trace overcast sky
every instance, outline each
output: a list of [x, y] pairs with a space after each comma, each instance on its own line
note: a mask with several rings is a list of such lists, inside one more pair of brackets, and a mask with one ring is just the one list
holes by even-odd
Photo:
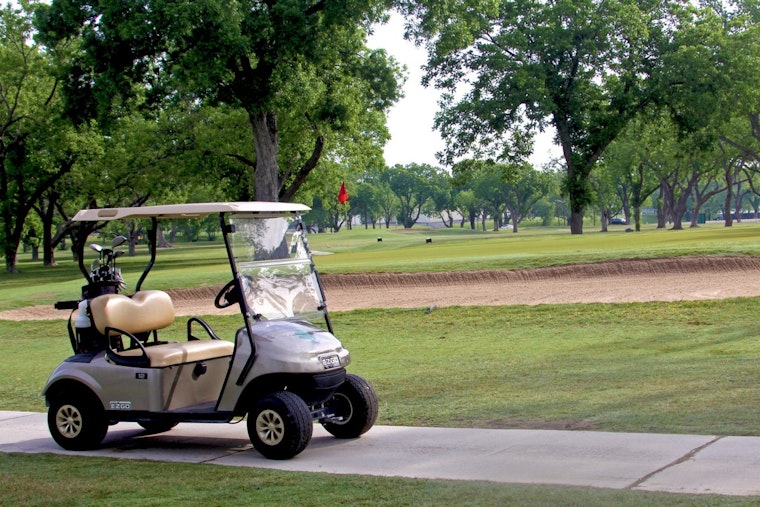
[[[392, 137], [386, 146], [384, 151], [386, 164], [390, 166], [397, 164], [426, 163], [437, 166], [439, 165], [434, 153], [441, 150], [444, 144], [437, 132], [433, 130], [433, 119], [437, 109], [438, 92], [433, 88], [426, 88], [421, 85], [422, 67], [426, 62], [426, 51], [403, 39], [403, 17], [393, 14], [388, 24], [375, 27], [375, 33], [368, 39], [368, 46], [372, 48], [384, 48], [400, 63], [407, 66], [408, 76], [404, 89], [405, 96], [391, 110], [387, 119], [387, 124]], [[536, 168], [540, 168], [542, 163], [553, 157], [559, 157], [560, 149], [552, 143], [551, 134], [542, 134], [537, 139], [531, 161]]]

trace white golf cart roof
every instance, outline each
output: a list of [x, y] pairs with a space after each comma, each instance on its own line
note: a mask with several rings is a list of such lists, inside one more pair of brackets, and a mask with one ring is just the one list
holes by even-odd
[[210, 214], [223, 213], [250, 213], [266, 215], [275, 215], [292, 214], [309, 211], [310, 207], [295, 203], [250, 201], [252, 202], [224, 202], [175, 204], [137, 207], [86, 209], [80, 211], [73, 217], [72, 221], [108, 221], [129, 218], [182, 218], [187, 219], [204, 217]]

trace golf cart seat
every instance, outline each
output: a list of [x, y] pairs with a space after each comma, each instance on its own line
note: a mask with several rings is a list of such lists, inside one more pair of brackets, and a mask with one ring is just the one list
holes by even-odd
[[234, 347], [233, 343], [221, 340], [202, 340], [198, 341], [162, 343], [158, 345], [141, 349], [130, 349], [116, 354], [122, 359], [121, 364], [131, 364], [133, 360], [143, 359], [143, 353], [147, 356], [148, 366], [154, 368], [160, 368], [188, 363], [193, 363], [232, 356]]
[[90, 303], [90, 311], [94, 325], [101, 334], [105, 335], [107, 328], [111, 336], [122, 334], [118, 331], [124, 331], [136, 335], [164, 328], [173, 323], [175, 317], [173, 304], [168, 294], [158, 290], [148, 290], [135, 293], [131, 298], [121, 294], [105, 294], [92, 299]]
[[174, 310], [172, 300], [166, 292], [155, 290], [148, 290], [135, 293], [131, 298], [120, 294], [108, 294], [94, 298], [90, 303], [90, 310], [94, 324], [101, 334], [111, 336], [128, 335], [132, 341], [141, 340], [137, 347], [118, 351], [108, 350], [109, 357], [118, 364], [158, 368], [213, 359], [232, 355], [234, 345], [230, 342], [217, 339], [182, 342], [158, 342], [146, 343], [148, 335], [168, 326], [174, 321]]

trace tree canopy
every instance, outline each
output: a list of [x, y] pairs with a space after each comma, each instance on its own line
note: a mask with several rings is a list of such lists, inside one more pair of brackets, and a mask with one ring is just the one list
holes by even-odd
[[7, 271], [16, 271], [16, 254], [23, 235], [24, 223], [31, 210], [49, 189], [70, 171], [77, 155], [71, 144], [74, 134], [70, 124], [60, 119], [61, 104], [57, 90], [58, 83], [53, 74], [54, 58], [38, 48], [31, 37], [33, 32], [28, 12], [8, 5], [0, 10], [0, 220], [2, 227], [0, 238]]
[[[648, 104], [671, 105], [679, 98], [678, 106], [689, 105], [697, 92], [704, 98], [721, 87], [720, 68], [716, 69], [723, 49], [716, 37], [711, 40], [717, 45], [704, 45], [698, 36], [710, 31], [699, 23], [701, 12], [678, 0], [475, 0], [464, 3], [443, 3], [433, 0], [403, 2], [411, 18], [410, 35], [427, 45], [429, 56], [427, 80], [446, 91], [435, 124], [449, 142], [443, 158], [448, 162], [471, 153], [505, 159], [515, 155], [515, 139], [522, 141], [549, 125], [553, 126], [565, 160], [565, 191], [570, 199], [571, 233], [581, 233], [584, 210], [591, 201], [589, 175], [605, 149]], [[688, 107], [671, 108], [683, 119], [695, 118]]]
[[[382, 114], [399, 97], [399, 70], [383, 50], [370, 51], [363, 45], [368, 26], [379, 19], [389, 4], [387, 0], [339, 0], [327, 2], [306, 0], [238, 1], [232, 2], [217, 0], [124, 1], [53, 0], [50, 5], [39, 9], [36, 17], [41, 39], [51, 48], [63, 40], [79, 40], [81, 50], [67, 65], [64, 88], [69, 114], [79, 122], [98, 117], [103, 126], [126, 109], [156, 107], [168, 101], [228, 105], [245, 110], [256, 160], [247, 159], [253, 170], [254, 193], [256, 200], [290, 199], [322, 157], [326, 142], [348, 131], [355, 135], [364, 131], [357, 125], [373, 112]], [[288, 150], [286, 160], [282, 160], [280, 119], [286, 116], [299, 118], [300, 144]], [[387, 135], [383, 125], [376, 149], [380, 149]]]

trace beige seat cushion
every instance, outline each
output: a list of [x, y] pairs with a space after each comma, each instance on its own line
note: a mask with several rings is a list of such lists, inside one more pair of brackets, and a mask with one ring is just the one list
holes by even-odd
[[[149, 367], [162, 367], [213, 359], [232, 355], [234, 347], [233, 343], [221, 340], [197, 340], [187, 342], [177, 343], [173, 342], [145, 347], [145, 351], [149, 359]], [[139, 357], [143, 354], [140, 348], [121, 352], [117, 355], [129, 357]]]
[[100, 333], [104, 334], [107, 327], [116, 328], [133, 334], [146, 332], [167, 327], [173, 322], [175, 317], [173, 304], [168, 294], [158, 290], [148, 290], [135, 293], [131, 298], [121, 294], [108, 294], [99, 296], [90, 300], [90, 311], [94, 325]]

